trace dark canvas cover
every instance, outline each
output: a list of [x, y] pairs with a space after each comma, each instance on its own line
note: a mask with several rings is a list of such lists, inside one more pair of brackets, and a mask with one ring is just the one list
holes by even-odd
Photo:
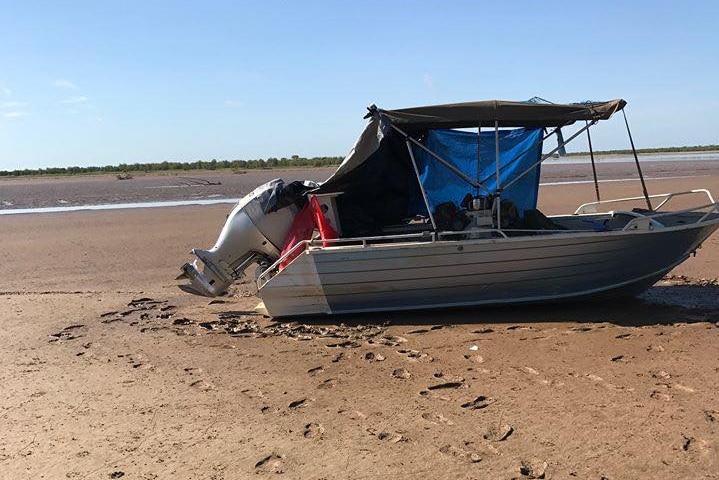
[[495, 100], [417, 107], [393, 110], [378, 109], [379, 113], [385, 116], [395, 125], [414, 131], [419, 130], [478, 127], [480, 124], [486, 127], [493, 126], [497, 120], [500, 127], [552, 127], [568, 125], [581, 120], [604, 120], [625, 107], [626, 103], [622, 98], [608, 101], [561, 104], [556, 104]]

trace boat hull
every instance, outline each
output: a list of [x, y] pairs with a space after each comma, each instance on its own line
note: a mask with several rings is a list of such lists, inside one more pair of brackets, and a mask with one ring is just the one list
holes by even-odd
[[259, 292], [270, 316], [286, 316], [435, 308], [459, 306], [552, 302], [601, 296], [628, 296], [640, 293], [689, 256], [719, 225], [717, 220], [694, 225], [648, 231], [633, 231], [568, 233], [523, 237], [477, 240], [420, 242], [358, 246], [311, 247], [263, 285]]

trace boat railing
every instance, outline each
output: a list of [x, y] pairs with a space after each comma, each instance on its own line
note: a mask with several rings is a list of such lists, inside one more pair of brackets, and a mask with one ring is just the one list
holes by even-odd
[[[616, 211], [610, 212], [615, 214], [619, 213], [629, 215], [633, 217], [623, 228], [624, 231], [641, 229], [645, 230], [649, 229], [660, 228], [664, 226], [658, 219], [672, 215], [695, 212], [699, 212], [707, 210], [703, 216], [697, 219], [695, 223], [701, 223], [713, 213], [719, 213], [719, 205], [713, 197], [710, 191], [706, 189], [695, 189], [683, 191], [650, 195], [649, 199], [662, 199], [660, 203], [650, 212], [624, 211]], [[709, 203], [676, 211], [666, 212], [659, 211], [664, 207], [673, 199], [677, 197], [700, 194], [707, 196]], [[609, 211], [603, 212], [599, 212], [597, 207], [613, 204], [644, 200], [646, 197], [625, 197], [627, 198], [612, 199], [586, 203], [578, 207], [574, 214], [577, 215], [586, 215], [600, 213], [610, 213]]]
[[398, 244], [403, 240], [426, 242], [430, 243], [440, 240], [444, 240], [459, 237], [463, 239], [488, 235], [506, 238], [508, 237], [502, 230], [486, 228], [475, 232], [461, 231], [426, 232], [380, 236], [358, 237], [327, 239], [318, 238], [300, 241], [257, 276], [257, 285], [260, 289], [280, 270], [280, 266], [289, 258], [293, 258], [298, 250], [303, 251], [310, 247], [316, 247], [321, 248], [347, 246], [357, 246], [366, 247], [370, 245], [385, 244], [390, 242]]
[[346, 246], [355, 245], [365, 247], [370, 244], [374, 244], [400, 240], [416, 240], [434, 242], [437, 238], [436, 232], [421, 232], [419, 233], [382, 236], [358, 237], [327, 239], [313, 239], [303, 240], [294, 245], [292, 248], [283, 254], [272, 264], [263, 271], [257, 278], [257, 286], [260, 288], [269, 281], [272, 276], [280, 270], [280, 266], [289, 258], [292, 258], [298, 250], [303, 251], [310, 247], [321, 247]]
[[[603, 205], [645, 200], [644, 196], [639, 197], [629, 197], [616, 199], [604, 200], [586, 203], [579, 206], [574, 213], [576, 215], [593, 214], [600, 213], [597, 208]], [[698, 194], [705, 194], [708, 198], [711, 204], [716, 204], [716, 202], [708, 189], [695, 189], [684, 191], [650, 195], [649, 196], [650, 199], [659, 198], [663, 199], [652, 211], [658, 211], [667, 204], [670, 200], [679, 196]]]
[[703, 215], [689, 225], [692, 225], [701, 223], [714, 213], [719, 214], [719, 202], [715, 202], [684, 209], [670, 212], [654, 213], [646, 215], [638, 212], [620, 212], [632, 214], [635, 218], [633, 218], [623, 227], [623, 231], [640, 229], [643, 225], [647, 228], [664, 227], [664, 225], [656, 219], [688, 213], [692, 213], [706, 211]]

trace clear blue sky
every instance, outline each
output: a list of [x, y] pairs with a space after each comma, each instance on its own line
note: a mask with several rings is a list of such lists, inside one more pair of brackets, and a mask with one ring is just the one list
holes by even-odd
[[[537, 95], [556, 102], [625, 98], [630, 102], [627, 110], [638, 147], [719, 143], [719, 2], [581, 2], [509, 2], [335, 1], [331, 2], [149, 1], [36, 1], [0, 0], [0, 169], [206, 159], [229, 159], [300, 155], [345, 155], [362, 127], [364, 108], [372, 103], [388, 108], [496, 98], [522, 100]], [[596, 132], [597, 148], [622, 148], [627, 146], [618, 120]]]

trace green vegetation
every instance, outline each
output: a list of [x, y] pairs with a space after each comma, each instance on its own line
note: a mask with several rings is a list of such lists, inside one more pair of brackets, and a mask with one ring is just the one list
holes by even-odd
[[240, 170], [286, 168], [301, 167], [327, 167], [339, 165], [344, 157], [317, 157], [307, 158], [294, 155], [289, 158], [274, 158], [250, 160], [218, 160], [187, 162], [171, 162], [124, 164], [117, 165], [80, 167], [76, 166], [70, 167], [53, 167], [41, 169], [27, 169], [7, 171], [0, 171], [0, 177], [32, 176], [45, 175], [71, 175], [86, 174], [142, 172], [146, 173], [155, 172], [164, 172], [198, 170]]
[[[707, 152], [710, 151], [719, 151], [719, 145], [695, 145], [697, 146], [665, 147], [637, 149], [637, 154], [671, 153]], [[605, 155], [612, 154], [614, 155], [629, 154], [633, 152], [629, 149], [624, 150], [606, 150], [594, 151], [594, 155]], [[568, 153], [567, 156], [589, 155], [589, 151], [582, 152], [576, 152]]]

